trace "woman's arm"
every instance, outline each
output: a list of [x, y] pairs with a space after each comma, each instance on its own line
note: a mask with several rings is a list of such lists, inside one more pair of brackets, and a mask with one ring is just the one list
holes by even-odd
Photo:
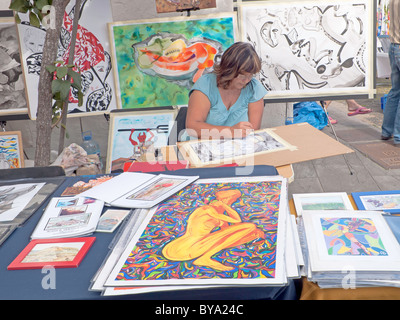
[[249, 103], [248, 108], [248, 115], [249, 121], [252, 125], [254, 130], [256, 130], [260, 129], [261, 125], [264, 108], [264, 99], [261, 99], [257, 101], [252, 103]]
[[[189, 98], [186, 122], [186, 130], [189, 135], [199, 138], [213, 138], [217, 139], [222, 138], [243, 137], [247, 135], [249, 130], [253, 130], [253, 125], [249, 122], [240, 122], [232, 127], [226, 126], [217, 126], [206, 123], [206, 120], [211, 107], [210, 101], [206, 95], [200, 91], [194, 89]], [[259, 119], [259, 120], [261, 124], [261, 119]]]

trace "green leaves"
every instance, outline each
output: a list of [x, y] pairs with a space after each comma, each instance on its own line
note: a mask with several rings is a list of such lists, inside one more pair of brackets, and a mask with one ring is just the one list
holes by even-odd
[[80, 107], [83, 103], [83, 94], [81, 90], [81, 76], [79, 72], [73, 70], [74, 68], [78, 68], [74, 65], [67, 65], [62, 61], [55, 61], [53, 65], [47, 65], [46, 68], [47, 71], [53, 74], [54, 78], [51, 85], [52, 92], [55, 102], [53, 106], [53, 121], [61, 115], [61, 111], [64, 105], [64, 102], [68, 101], [69, 96], [71, 87], [76, 89], [78, 98], [78, 104]]
[[48, 13], [46, 12], [42, 12], [43, 8], [52, 4], [52, 0], [11, 0], [10, 4], [9, 9], [13, 10], [17, 13], [15, 14], [16, 23], [20, 23], [21, 21], [18, 13], [25, 13], [29, 12], [29, 21], [32, 26], [40, 28], [43, 17]]

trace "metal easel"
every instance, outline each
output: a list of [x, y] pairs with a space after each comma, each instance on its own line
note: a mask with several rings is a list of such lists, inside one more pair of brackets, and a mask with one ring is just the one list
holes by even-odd
[[[334, 135], [336, 140], [339, 142], [339, 140], [332, 124], [327, 112], [325, 105], [325, 101], [320, 101], [320, 103], [323, 109], [328, 121], [329, 125], [330, 126], [332, 131]], [[346, 157], [345, 158], [345, 154], [343, 154], [343, 157], [349, 170], [351, 176], [353, 173], [351, 169], [351, 167]]]

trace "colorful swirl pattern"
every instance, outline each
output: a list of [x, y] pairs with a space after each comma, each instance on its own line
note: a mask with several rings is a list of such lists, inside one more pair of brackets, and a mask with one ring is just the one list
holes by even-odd
[[[185, 188], [161, 204], [156, 211], [139, 239], [132, 250], [116, 279], [121, 281], [132, 280], [148, 280], [181, 279], [191, 278], [196, 279], [233, 279], [256, 278], [274, 278], [276, 265], [276, 254], [278, 219], [281, 190], [281, 181], [264, 181], [262, 182], [248, 182], [193, 184]], [[171, 261], [162, 256], [162, 249], [169, 242], [183, 235], [186, 229], [186, 222], [190, 214], [197, 208], [215, 200], [215, 191], [237, 189], [241, 191], [242, 195], [232, 206], [239, 214], [243, 222], [249, 222], [254, 224], [265, 233], [265, 239], [258, 238], [239, 246], [219, 251], [211, 258], [234, 269], [226, 271], [220, 271], [207, 267], [194, 265], [191, 261]]]

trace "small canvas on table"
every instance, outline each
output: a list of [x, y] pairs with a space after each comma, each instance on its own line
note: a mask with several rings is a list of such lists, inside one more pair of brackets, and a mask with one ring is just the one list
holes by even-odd
[[393, 214], [400, 214], [400, 190], [391, 190], [389, 191], [361, 192], [356, 192], [352, 193], [352, 196], [356, 205], [359, 210], [375, 210], [382, 211]]
[[347, 194], [344, 192], [331, 192], [327, 193], [313, 193], [297, 194], [293, 194], [293, 200], [296, 208], [296, 212], [299, 217], [304, 211], [309, 211], [334, 210], [354, 210], [354, 209]]

